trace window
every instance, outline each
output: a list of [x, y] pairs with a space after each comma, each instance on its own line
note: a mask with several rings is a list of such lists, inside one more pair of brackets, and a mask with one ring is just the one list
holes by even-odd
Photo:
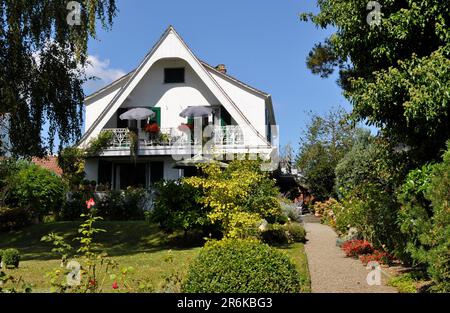
[[128, 120], [122, 120], [120, 119], [120, 115], [126, 112], [127, 112], [128, 109], [126, 108], [119, 108], [117, 112], [117, 128], [127, 128], [128, 126]]
[[162, 181], [164, 178], [164, 162], [151, 162], [150, 165], [150, 183], [153, 184]]
[[164, 70], [164, 83], [184, 83], [185, 81], [185, 69], [183, 68], [167, 68], [165, 69]]

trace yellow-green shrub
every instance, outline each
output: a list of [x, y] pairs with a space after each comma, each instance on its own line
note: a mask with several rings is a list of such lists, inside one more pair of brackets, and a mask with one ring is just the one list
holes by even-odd
[[213, 224], [219, 224], [225, 236], [229, 236], [232, 229], [232, 219], [235, 214], [244, 212], [252, 215], [257, 220], [265, 219], [271, 222], [275, 221], [281, 214], [281, 210], [280, 205], [277, 199], [278, 191], [273, 180], [268, 177], [268, 175], [260, 170], [260, 162], [256, 161], [242, 160], [234, 160], [226, 169], [222, 169], [216, 164], [210, 164], [202, 166], [204, 175], [201, 177], [192, 177], [184, 179], [184, 182], [203, 191], [203, 195], [199, 200], [204, 205], [211, 208], [208, 217]]

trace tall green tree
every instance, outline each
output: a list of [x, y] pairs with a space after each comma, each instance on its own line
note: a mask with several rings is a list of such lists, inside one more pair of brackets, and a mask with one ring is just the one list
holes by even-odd
[[[80, 0], [76, 1], [56, 0], [0, 0], [0, 117], [8, 113], [9, 119], [7, 130], [11, 147], [9, 152], [16, 156], [42, 156], [48, 149], [52, 150], [55, 137], [59, 138], [61, 145], [70, 144], [81, 136], [83, 91], [81, 86], [87, 78], [83, 73], [87, 60], [87, 45], [89, 38], [96, 38], [97, 22], [105, 29], [110, 28], [117, 11], [115, 0]], [[43, 128], [47, 122], [49, 126], [48, 137], [43, 139]]]
[[321, 200], [328, 198], [335, 195], [335, 168], [338, 163], [350, 149], [353, 145], [356, 129], [352, 122], [348, 121], [348, 114], [341, 108], [330, 111], [326, 116], [312, 115], [311, 122], [308, 124], [304, 133], [300, 139], [300, 146], [299, 153], [297, 157], [297, 166], [305, 177], [306, 183], [315, 196]]
[[316, 0], [320, 10], [318, 14], [307, 13], [300, 16], [303, 20], [312, 22], [320, 28], [333, 27], [337, 30], [322, 43], [318, 43], [312, 50], [307, 60], [308, 67], [315, 73], [327, 78], [335, 69], [339, 70], [339, 83], [353, 107], [354, 119], [378, 126], [391, 141], [409, 145], [412, 149], [411, 154], [415, 159], [421, 162], [439, 157], [441, 149], [445, 148], [445, 142], [450, 136], [450, 59], [450, 1], [434, 0], [379, 0], [381, 7], [381, 24], [377, 26], [368, 24], [368, 16], [374, 13], [374, 8], [368, 10], [368, 0]]

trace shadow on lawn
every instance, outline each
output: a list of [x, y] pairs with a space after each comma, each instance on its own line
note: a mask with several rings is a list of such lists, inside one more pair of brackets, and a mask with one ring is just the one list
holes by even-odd
[[[123, 256], [132, 255], [145, 252], [151, 253], [169, 249], [174, 250], [185, 250], [200, 247], [204, 244], [204, 240], [200, 234], [189, 234], [187, 237], [180, 233], [168, 234], [161, 231], [157, 225], [151, 225], [143, 221], [126, 221], [124, 222], [99, 222], [96, 227], [105, 229], [108, 232], [98, 234], [95, 239], [95, 242], [99, 243], [99, 250], [107, 252], [109, 256]], [[4, 233], [0, 233], [0, 249], [15, 248], [20, 251], [22, 260], [48, 260], [60, 258], [50, 251], [53, 247], [50, 243], [40, 242], [42, 237], [52, 232], [62, 234], [68, 243], [70, 243], [77, 250], [77, 242], [73, 239], [77, 237], [77, 230], [80, 222], [58, 222], [53, 223], [34, 225], [21, 230]]]

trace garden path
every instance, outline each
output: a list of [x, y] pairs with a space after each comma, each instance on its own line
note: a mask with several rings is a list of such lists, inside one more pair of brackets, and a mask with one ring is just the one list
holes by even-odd
[[311, 280], [312, 293], [395, 293], [397, 289], [385, 285], [386, 277], [382, 275], [382, 286], [371, 286], [367, 283], [366, 278], [370, 271], [358, 260], [346, 257], [342, 250], [336, 246], [337, 235], [331, 227], [310, 221], [305, 221], [305, 226], [308, 241], [305, 245], [305, 250], [307, 255]]

